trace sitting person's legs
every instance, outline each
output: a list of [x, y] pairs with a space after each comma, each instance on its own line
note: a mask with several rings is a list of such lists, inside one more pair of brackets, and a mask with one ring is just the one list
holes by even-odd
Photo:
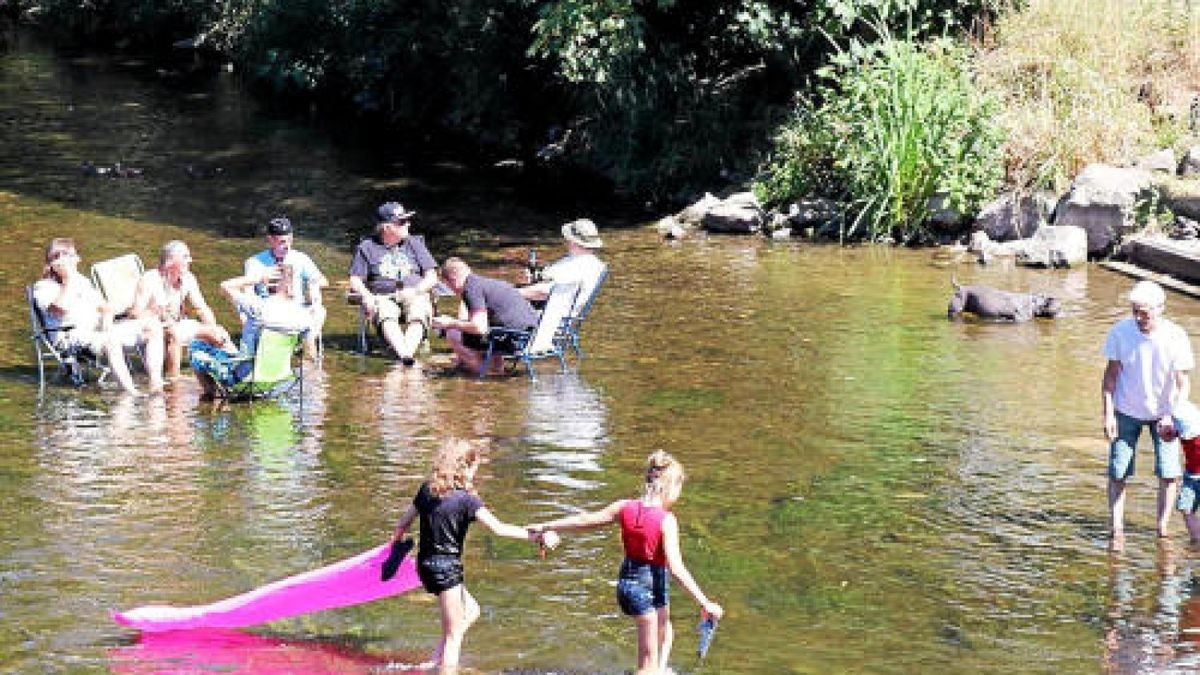
[[424, 339], [429, 329], [433, 314], [433, 308], [428, 294], [416, 294], [402, 297], [400, 304], [403, 316], [403, 336], [404, 348], [400, 355], [406, 365], [412, 365], [413, 357]]
[[219, 326], [204, 325], [197, 332], [195, 339], [191, 342], [189, 347], [192, 369], [202, 389], [202, 400], [210, 400], [216, 397], [220, 387], [233, 385], [245, 377], [246, 368], [241, 363], [232, 361], [232, 357], [241, 353], [225, 329]]
[[164, 326], [165, 347], [164, 362], [165, 375], [170, 378], [179, 377], [181, 368], [183, 348], [192, 342], [203, 324], [194, 319], [186, 318]]
[[[122, 348], [115, 353], [110, 353], [110, 362], [115, 364], [117, 360], [124, 362], [124, 348], [132, 348], [141, 347], [144, 364], [149, 378], [149, 389], [151, 393], [162, 391], [163, 385], [164, 338], [162, 323], [153, 318], [123, 320], [115, 322], [108, 331]], [[119, 352], [120, 360], [115, 357]]]

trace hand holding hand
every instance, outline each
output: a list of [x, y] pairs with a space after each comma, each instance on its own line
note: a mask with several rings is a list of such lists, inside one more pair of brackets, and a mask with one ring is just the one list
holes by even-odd
[[551, 530], [543, 530], [540, 535], [540, 543], [542, 547], [553, 551], [558, 546], [561, 541], [561, 539], [555, 531]]
[[1158, 422], [1158, 432], [1163, 441], [1169, 442], [1175, 440], [1178, 436], [1177, 428], [1175, 428], [1173, 419], [1168, 415]]

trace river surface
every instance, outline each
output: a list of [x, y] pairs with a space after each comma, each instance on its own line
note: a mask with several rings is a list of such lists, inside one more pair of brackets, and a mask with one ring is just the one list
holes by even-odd
[[[1155, 541], [1148, 453], [1131, 485], [1129, 550], [1107, 554], [1103, 446], [1099, 421], [1100, 348], [1106, 329], [1126, 312], [1122, 297], [1131, 280], [1097, 267], [1051, 272], [953, 262], [927, 250], [849, 249], [718, 236], [663, 244], [650, 229], [594, 213], [533, 206], [498, 180], [445, 163], [411, 168], [383, 142], [370, 143], [349, 130], [273, 116], [242, 94], [235, 73], [188, 82], [136, 60], [61, 55], [14, 36], [0, 62], [0, 369], [0, 670], [15, 672], [378, 672], [421, 661], [438, 639], [437, 605], [422, 592], [235, 632], [143, 637], [110, 621], [109, 611], [151, 603], [204, 604], [381, 544], [427, 471], [432, 451], [448, 436], [484, 439], [489, 451], [478, 485], [491, 510], [512, 523], [551, 518], [637, 494], [643, 458], [658, 446], [676, 453], [690, 474], [678, 512], [684, 556], [701, 585], [729, 612], [703, 665], [695, 658], [697, 608], [677, 584], [675, 671], [717, 673], [1171, 672], [1199, 668], [1200, 591], [1192, 580], [1200, 558], [1177, 519], [1171, 539]], [[583, 334], [587, 357], [565, 374], [544, 363], [536, 383], [522, 377], [477, 381], [353, 353], [356, 312], [332, 289], [323, 368], [308, 372], [302, 397], [224, 407], [201, 403], [191, 379], [176, 380], [163, 397], [136, 399], [99, 387], [38, 386], [21, 288], [39, 275], [43, 247], [52, 236], [76, 236], [86, 263], [133, 250], [150, 264], [168, 238], [189, 241], [203, 289], [225, 325], [237, 324], [215, 287], [262, 245], [257, 233], [268, 216], [287, 212], [299, 226], [299, 243], [338, 284], [376, 203], [394, 197], [419, 212], [414, 229], [428, 234], [435, 256], [462, 255], [491, 275], [513, 278], [530, 244], [550, 258], [560, 247], [556, 224], [583, 214], [600, 222], [612, 275]], [[465, 568], [484, 615], [468, 635], [463, 663], [471, 672], [628, 672], [636, 636], [612, 598], [621, 545], [612, 529], [571, 535], [544, 561], [525, 545], [475, 530], [468, 539]], [[1066, 307], [1060, 319], [1013, 326], [946, 321], [950, 277], [969, 282], [1057, 293]], [[1172, 294], [1167, 311], [1192, 334], [1200, 330], [1200, 304]], [[81, 174], [82, 161], [141, 167], [141, 177], [109, 180]]]

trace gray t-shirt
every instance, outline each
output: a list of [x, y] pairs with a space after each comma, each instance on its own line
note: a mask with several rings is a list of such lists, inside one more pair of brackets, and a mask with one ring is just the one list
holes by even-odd
[[469, 314], [486, 308], [489, 326], [526, 330], [533, 328], [538, 322], [538, 316], [529, 301], [522, 296], [513, 285], [501, 280], [470, 274], [464, 284], [462, 298]]
[[349, 275], [364, 279], [368, 288], [372, 293], [385, 294], [393, 293], [399, 289], [416, 286], [428, 270], [436, 269], [437, 263], [426, 247], [423, 238], [416, 236], [409, 236], [395, 246], [389, 247], [374, 238], [363, 239], [358, 245], [350, 266]]

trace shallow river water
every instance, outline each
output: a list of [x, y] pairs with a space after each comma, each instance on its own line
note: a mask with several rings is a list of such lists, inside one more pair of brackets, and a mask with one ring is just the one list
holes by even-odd
[[[696, 607], [676, 584], [676, 672], [724, 673], [1170, 672], [1198, 667], [1200, 591], [1191, 579], [1200, 561], [1177, 520], [1171, 540], [1155, 541], [1148, 456], [1131, 486], [1130, 541], [1125, 555], [1107, 554], [1099, 387], [1103, 333], [1123, 312], [1129, 280], [1098, 267], [1042, 272], [948, 261], [929, 251], [853, 249], [717, 237], [664, 244], [648, 229], [561, 207], [537, 209], [483, 176], [462, 177], [451, 164], [411, 175], [395, 156], [352, 135], [269, 116], [239, 92], [235, 76], [166, 85], [140, 62], [56, 55], [22, 37], [0, 56], [0, 409], [0, 668], [14, 672], [377, 672], [422, 660], [437, 638], [436, 605], [422, 592], [235, 632], [142, 637], [111, 622], [109, 611], [154, 602], [207, 603], [382, 543], [427, 470], [432, 450], [450, 435], [486, 439], [490, 450], [478, 484], [491, 509], [513, 523], [550, 518], [636, 494], [642, 461], [656, 447], [676, 452], [690, 474], [678, 513], [685, 559], [701, 584], [728, 612], [706, 662], [695, 659]], [[612, 275], [583, 334], [587, 357], [565, 374], [546, 363], [536, 383], [521, 377], [481, 381], [395, 366], [383, 356], [352, 353], [357, 314], [332, 290], [324, 367], [308, 373], [302, 397], [225, 407], [201, 403], [191, 379], [177, 380], [163, 397], [136, 400], [99, 387], [38, 386], [21, 289], [40, 273], [41, 250], [53, 236], [76, 236], [86, 263], [133, 250], [150, 263], [168, 238], [190, 242], [203, 289], [226, 326], [237, 322], [215, 288], [261, 245], [255, 229], [272, 213], [287, 212], [300, 224], [299, 245], [341, 284], [354, 240], [368, 227], [372, 206], [391, 196], [420, 211], [414, 230], [427, 233], [436, 256], [463, 255], [489, 274], [512, 278], [531, 243], [548, 257], [560, 247], [555, 224], [588, 214], [601, 224]], [[613, 530], [575, 534], [543, 561], [528, 546], [472, 531], [465, 556], [469, 583], [484, 612], [466, 641], [464, 664], [474, 672], [626, 672], [632, 667], [635, 633], [612, 599], [620, 542]], [[951, 276], [963, 281], [1057, 293], [1067, 309], [1058, 320], [1016, 326], [945, 321]], [[83, 161], [127, 163], [145, 170], [139, 178], [109, 180], [81, 175]], [[1173, 294], [1167, 311], [1192, 334], [1200, 330], [1200, 304]], [[225, 169], [213, 178], [189, 177], [186, 166]]]

